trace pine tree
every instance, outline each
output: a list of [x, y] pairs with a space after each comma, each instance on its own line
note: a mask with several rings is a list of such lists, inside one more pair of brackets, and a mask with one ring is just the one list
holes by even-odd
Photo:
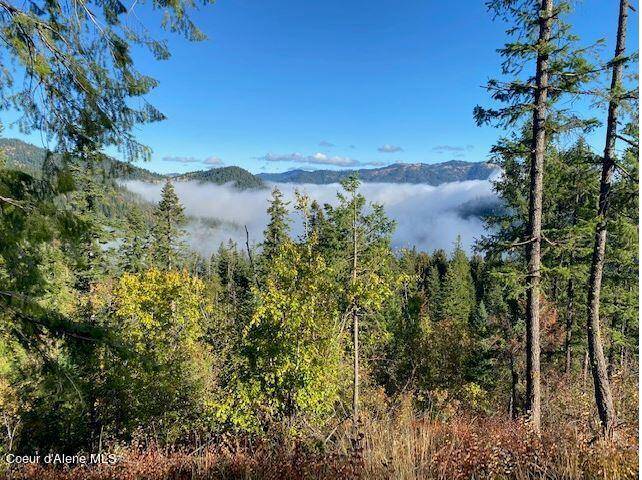
[[600, 324], [600, 299], [602, 278], [605, 259], [610, 190], [616, 163], [615, 147], [617, 138], [618, 112], [625, 95], [622, 84], [623, 67], [627, 60], [625, 55], [628, 9], [630, 3], [626, 0], [620, 0], [615, 54], [612, 63], [612, 73], [607, 123], [606, 139], [603, 159], [599, 201], [597, 215], [598, 220], [595, 232], [594, 250], [591, 265], [588, 298], [587, 325], [589, 354], [595, 389], [595, 397], [599, 415], [605, 436], [609, 437], [613, 435], [616, 424], [616, 414], [607, 373], [607, 365], [604, 355]]
[[151, 243], [150, 248], [153, 262], [161, 268], [165, 270], [175, 269], [179, 267], [182, 256], [183, 250], [182, 236], [185, 234], [182, 228], [186, 221], [184, 214], [184, 210], [175, 191], [171, 180], [167, 180], [162, 190], [161, 199], [154, 213], [154, 223], [151, 233]]
[[[531, 139], [527, 150], [530, 154], [528, 210], [529, 214], [525, 239], [514, 241], [526, 245], [528, 265], [527, 308], [527, 407], [531, 425], [535, 432], [539, 432], [541, 419], [540, 358], [540, 299], [542, 224], [542, 205], [544, 161], [553, 126], [557, 133], [579, 125], [588, 125], [575, 118], [564, 118], [560, 111], [553, 112], [553, 105], [565, 96], [578, 94], [580, 85], [592, 77], [593, 68], [581, 56], [585, 52], [574, 47], [575, 37], [569, 34], [569, 28], [563, 21], [563, 14], [569, 10], [569, 3], [561, 1], [555, 5], [553, 0], [517, 1], [493, 0], [487, 4], [492, 13], [514, 23], [507, 33], [516, 37], [515, 41], [508, 43], [499, 51], [505, 59], [501, 73], [517, 77], [509, 82], [489, 81], [487, 88], [492, 94], [492, 99], [509, 104], [499, 109], [475, 108], [474, 115], [478, 124], [494, 122], [502, 126], [514, 126], [526, 116], [531, 115]], [[525, 79], [519, 77], [526, 65], [533, 66], [533, 73]]]
[[[590, 256], [590, 233], [586, 226], [592, 221], [594, 206], [597, 200], [598, 188], [596, 177], [598, 159], [581, 136], [570, 148], [564, 150], [550, 149], [546, 164], [544, 188], [544, 210], [543, 229], [549, 237], [557, 239], [555, 244], [543, 254], [544, 276], [550, 286], [552, 301], [556, 303], [558, 310], [564, 314], [565, 326], [564, 355], [564, 369], [567, 373], [571, 371], [573, 347], [577, 342], [576, 329], [577, 305], [576, 298], [587, 281], [587, 261]], [[559, 282], [558, 294], [553, 291]]]
[[[267, 211], [269, 219], [264, 235], [263, 250], [262, 254], [264, 261], [268, 262], [277, 254], [280, 247], [288, 237], [289, 233], [289, 226], [288, 211], [287, 207], [289, 203], [284, 201], [282, 192], [276, 187], [274, 187], [271, 194], [271, 198]], [[269, 264], [264, 267], [269, 269]]]
[[141, 273], [147, 265], [147, 253], [149, 238], [149, 232], [143, 215], [139, 208], [134, 206], [126, 213], [126, 231], [120, 251], [121, 257], [121, 262], [120, 266], [123, 271], [134, 274]]
[[455, 247], [452, 257], [448, 264], [445, 277], [443, 282], [440, 311], [440, 317], [453, 320], [459, 325], [463, 327], [468, 323], [475, 306], [475, 291], [469, 261], [461, 247], [460, 240], [458, 240]]
[[325, 220], [324, 213], [318, 202], [316, 200], [312, 200], [310, 207], [310, 216], [309, 229], [311, 234], [315, 234], [318, 238], [321, 238], [321, 235], [324, 228]]
[[442, 295], [441, 279], [440, 278], [438, 266], [434, 265], [431, 265], [428, 270], [428, 275], [426, 279], [426, 284], [425, 291], [427, 299], [428, 309], [430, 318], [434, 321], [443, 318], [441, 309], [442, 301], [441, 299]]

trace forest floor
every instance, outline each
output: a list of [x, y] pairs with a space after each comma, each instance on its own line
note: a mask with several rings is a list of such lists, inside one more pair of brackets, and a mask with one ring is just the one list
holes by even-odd
[[250, 479], [450, 479], [585, 479], [638, 479], [638, 457], [637, 440], [632, 438], [609, 445], [584, 437], [571, 428], [546, 430], [540, 439], [530, 435], [521, 423], [491, 418], [481, 419], [461, 418], [447, 422], [430, 421], [372, 422], [365, 426], [362, 438], [346, 437], [342, 443], [322, 453], [313, 451], [302, 441], [277, 446], [271, 442], [261, 442], [251, 446], [228, 443], [205, 448], [195, 453], [187, 451], [129, 450], [121, 452], [122, 460], [115, 466], [104, 465], [88, 468], [78, 467], [67, 470], [34, 466], [15, 472], [10, 478], [36, 480], [109, 480]]
[[275, 434], [259, 440], [225, 436], [207, 444], [180, 448], [130, 447], [118, 449], [119, 461], [114, 465], [105, 464], [89, 467], [58, 468], [33, 465], [9, 472], [7, 478], [14, 480], [91, 480], [284, 479], [521, 479], [635, 479], [639, 476], [637, 393], [637, 378], [632, 373], [627, 379], [615, 380], [616, 401], [620, 411], [620, 427], [615, 441], [606, 443], [598, 437], [591, 394], [585, 385], [559, 386], [548, 382], [542, 436], [533, 435], [526, 423], [498, 415], [470, 414], [453, 404], [450, 413], [444, 406], [439, 417], [416, 414], [411, 407], [410, 396], [385, 413], [371, 414], [361, 423], [358, 436], [349, 421], [340, 424], [330, 432], [309, 430], [305, 435]]

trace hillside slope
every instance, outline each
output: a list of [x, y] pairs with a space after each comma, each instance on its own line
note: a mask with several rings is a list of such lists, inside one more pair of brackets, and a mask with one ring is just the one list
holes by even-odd
[[319, 170], [315, 171], [295, 170], [282, 173], [264, 173], [257, 175], [263, 179], [274, 182], [323, 184], [336, 183], [354, 173], [358, 173], [361, 180], [365, 182], [429, 184], [434, 186], [444, 183], [469, 180], [486, 180], [499, 169], [496, 165], [484, 162], [453, 161], [434, 164], [417, 163], [413, 164], [395, 164], [381, 168], [337, 171], [331, 170]]
[[229, 183], [233, 183], [236, 188], [241, 190], [252, 189], [259, 189], [267, 187], [262, 179], [254, 175], [242, 168], [235, 166], [225, 166], [227, 167], [213, 168], [208, 170], [204, 170], [186, 173], [173, 176], [173, 179], [177, 181], [197, 181], [203, 183], [213, 183], [219, 185]]
[[[0, 151], [4, 156], [8, 167], [26, 171], [37, 175], [42, 168], [46, 154], [46, 150], [42, 148], [20, 140], [12, 138], [0, 138]], [[114, 159], [106, 156], [103, 166], [108, 174], [115, 178], [150, 181], [155, 181], [165, 178], [161, 175], [143, 168]], [[56, 161], [59, 161], [59, 156], [56, 153]]]

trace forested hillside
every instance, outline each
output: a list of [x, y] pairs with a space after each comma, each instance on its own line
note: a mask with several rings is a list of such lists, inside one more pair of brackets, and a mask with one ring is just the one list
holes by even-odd
[[204, 183], [213, 183], [219, 185], [230, 183], [240, 190], [251, 189], [256, 189], [267, 188], [263, 181], [257, 176], [253, 175], [248, 171], [236, 166], [230, 166], [226, 167], [212, 168], [211, 169], [180, 174], [173, 177], [176, 181], [196, 181]]
[[[161, 199], [154, 205], [126, 200], [112, 173], [115, 163], [101, 152], [117, 146], [128, 161], [149, 159], [150, 151], [135, 138], [136, 127], [165, 117], [143, 99], [158, 85], [135, 69], [132, 48], [149, 48], [156, 59], [168, 58], [167, 43], [153, 39], [156, 26], [137, 31], [127, 27], [127, 7], [107, 1], [96, 14], [85, 5], [54, 0], [23, 8], [0, 1], [2, 50], [31, 82], [0, 82], [0, 96], [23, 114], [22, 125], [55, 138], [55, 157], [44, 158], [28, 144], [8, 140], [0, 144], [0, 454], [0, 475], [10, 479], [372, 479], [632, 479], [638, 477], [639, 393], [639, 145], [637, 87], [635, 55], [624, 48], [630, 2], [623, 0], [608, 22], [618, 32], [615, 52], [602, 61], [593, 47], [579, 44], [569, 20], [570, 5], [552, 0], [488, 2], [490, 16], [508, 23], [506, 44], [499, 50], [504, 68], [487, 85], [491, 106], [473, 108], [475, 122], [498, 126], [501, 135], [491, 150], [492, 163], [503, 172], [492, 181], [502, 206], [486, 205], [488, 231], [468, 254], [456, 238], [449, 250], [392, 249], [391, 237], [396, 227], [383, 206], [366, 199], [358, 172], [340, 179], [334, 203], [323, 203], [297, 190], [294, 202], [287, 202], [278, 187], [272, 187], [265, 229], [258, 245], [230, 241], [217, 244], [214, 255], [203, 256], [187, 247], [188, 220], [174, 185], [185, 179], [237, 184], [238, 188], [261, 188], [262, 182], [233, 167], [163, 179], [138, 168], [129, 177], [163, 182]], [[190, 16], [192, 2], [154, 3], [164, 14], [163, 26], [193, 42], [204, 38]], [[580, 96], [589, 96], [592, 116], [572, 109]], [[587, 141], [599, 121], [604, 123], [599, 150]], [[44, 461], [48, 454], [68, 455], [64, 461]]]
[[498, 173], [498, 166], [491, 163], [481, 162], [469, 162], [452, 160], [447, 162], [430, 164], [395, 164], [379, 168], [352, 170], [316, 170], [312, 171], [300, 170], [294, 170], [281, 173], [262, 173], [257, 176], [267, 180], [275, 182], [296, 183], [327, 184], [338, 183], [356, 173], [363, 182], [428, 184], [433, 186], [451, 182], [471, 180], [486, 180], [494, 173]]
[[[5, 159], [7, 166], [37, 175], [40, 175], [44, 166], [46, 161], [51, 163], [53, 167], [62, 167], [62, 157], [59, 153], [51, 152], [51, 157], [47, 160], [47, 151], [44, 149], [17, 139], [0, 138], [0, 148]], [[125, 163], [114, 159], [104, 155], [98, 165], [101, 172], [113, 178], [136, 180], [155, 181], [162, 179], [162, 175], [156, 173], [132, 164]]]

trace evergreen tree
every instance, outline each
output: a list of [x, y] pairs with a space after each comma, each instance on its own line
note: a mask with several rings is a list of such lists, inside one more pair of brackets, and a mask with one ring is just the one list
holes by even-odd
[[324, 213], [322, 209], [317, 200], [312, 200], [310, 207], [310, 216], [309, 229], [311, 234], [315, 234], [320, 240], [324, 228], [325, 220]]
[[165, 270], [175, 269], [179, 267], [183, 252], [182, 236], [185, 234], [182, 228], [186, 221], [184, 214], [184, 210], [170, 180], [167, 180], [162, 190], [161, 199], [154, 213], [154, 224], [152, 228], [150, 249], [154, 264]]
[[360, 361], [361, 320], [369, 320], [367, 327], [373, 329], [377, 312], [381, 310], [396, 288], [397, 280], [390, 270], [391, 257], [390, 238], [395, 224], [386, 217], [382, 204], [369, 204], [370, 212], [365, 212], [366, 198], [359, 192], [360, 182], [356, 176], [351, 176], [341, 182], [344, 192], [338, 194], [339, 204], [336, 208], [326, 206], [329, 221], [321, 237], [328, 242], [325, 252], [326, 258], [332, 259], [341, 275], [345, 293], [343, 301], [344, 318], [350, 319], [352, 326], [352, 366], [353, 382], [352, 411], [354, 423], [359, 419], [359, 399], [361, 372], [362, 368]]
[[[439, 366], [433, 377], [426, 379], [428, 383], [463, 395], [466, 389], [472, 386], [468, 372], [474, 348], [473, 332], [471, 328], [471, 320], [476, 306], [475, 291], [469, 261], [458, 240], [450, 259], [447, 264], [444, 278], [440, 283], [436, 302], [435, 315], [431, 324], [431, 333], [428, 340], [430, 354], [429, 361]], [[431, 281], [437, 282], [437, 266], [432, 266]]]
[[[530, 126], [532, 133], [527, 150], [530, 156], [528, 210], [528, 220], [525, 239], [514, 240], [526, 245], [528, 270], [527, 303], [527, 409], [533, 431], [539, 431], [541, 414], [540, 363], [540, 298], [543, 176], [546, 151], [552, 133], [567, 130], [578, 125], [588, 125], [575, 118], [565, 118], [561, 111], [553, 111], [552, 106], [566, 96], [577, 95], [582, 84], [591, 78], [593, 67], [584, 60], [585, 49], [579, 49], [574, 46], [576, 38], [570, 34], [568, 25], [564, 23], [563, 16], [570, 8], [568, 2], [548, 0], [523, 1], [519, 0], [494, 0], [487, 3], [494, 15], [510, 20], [512, 25], [508, 33], [517, 38], [498, 51], [506, 59], [502, 66], [502, 74], [516, 76], [507, 83], [492, 79], [487, 86], [494, 100], [508, 104], [498, 109], [475, 108], [474, 115], [478, 124], [494, 122], [502, 126], [514, 126], [527, 115], [532, 116]], [[524, 78], [520, 77], [526, 65], [534, 67], [533, 73]]]
[[121, 259], [121, 269], [125, 272], [134, 274], [141, 273], [147, 265], [147, 253], [149, 238], [149, 231], [143, 215], [139, 208], [134, 206], [126, 213], [126, 230], [122, 245], [120, 249]]
[[[149, 156], [149, 151], [135, 139], [132, 130], [136, 124], [161, 120], [164, 116], [146, 101], [138, 101], [158, 85], [155, 80], [138, 72], [133, 63], [132, 47], [141, 47], [148, 50], [157, 61], [169, 58], [170, 54], [165, 42], [155, 39], [150, 33], [155, 29], [139, 20], [131, 9], [118, 2], [79, 5], [69, 0], [42, 1], [37, 0], [28, 5], [4, 1], [0, 7], [0, 37], [2, 41], [3, 57], [13, 59], [3, 66], [3, 80], [0, 84], [1, 109], [6, 110], [14, 109], [20, 113], [20, 125], [27, 131], [35, 129], [55, 138], [61, 151], [74, 151], [78, 138], [87, 133], [83, 125], [89, 122], [100, 125], [100, 129], [90, 133], [91, 139], [100, 146], [113, 145], [120, 146], [129, 160]], [[190, 19], [189, 10], [195, 5], [190, 2], [154, 2], [152, 7], [162, 11], [162, 28], [182, 35], [189, 40], [196, 41], [206, 38]]]
[[83, 293], [89, 293], [92, 285], [104, 278], [109, 268], [104, 246], [114, 239], [113, 226], [106, 217], [104, 211], [105, 198], [111, 187], [101, 178], [104, 173], [100, 165], [102, 154], [98, 153], [94, 142], [83, 142], [73, 154], [65, 155], [65, 166], [60, 175], [69, 175], [74, 187], [65, 197], [63, 205], [72, 213], [69, 226], [77, 232], [75, 242], [68, 245], [70, 262], [75, 263], [78, 290]]
[[428, 309], [430, 318], [434, 321], [443, 318], [442, 305], [442, 282], [439, 273], [439, 269], [437, 265], [431, 265], [428, 271], [428, 275], [426, 279], [426, 289], [425, 287]]
[[289, 231], [288, 207], [289, 202], [283, 201], [283, 193], [276, 187], [274, 187], [271, 194], [271, 198], [267, 211], [269, 218], [268, 223], [264, 232], [263, 253], [263, 257], [267, 262], [274, 257], [278, 252], [279, 248], [288, 237]]
[[616, 147], [619, 109], [626, 95], [623, 86], [623, 68], [628, 59], [625, 55], [629, 1], [620, 0], [615, 53], [612, 62], [612, 72], [607, 123], [606, 137], [602, 167], [596, 229], [589, 284], [587, 316], [588, 348], [594, 382], [596, 403], [604, 433], [608, 438], [613, 435], [616, 424], [616, 414], [607, 373], [607, 364], [604, 356], [600, 322], [600, 305], [601, 287], [605, 258], [610, 195], [612, 179], [616, 163]]
[[451, 320], [462, 327], [466, 326], [475, 307], [475, 291], [469, 262], [467, 257], [461, 247], [460, 241], [458, 240], [451, 258], [448, 264], [445, 277], [443, 282], [441, 299], [440, 316]]

